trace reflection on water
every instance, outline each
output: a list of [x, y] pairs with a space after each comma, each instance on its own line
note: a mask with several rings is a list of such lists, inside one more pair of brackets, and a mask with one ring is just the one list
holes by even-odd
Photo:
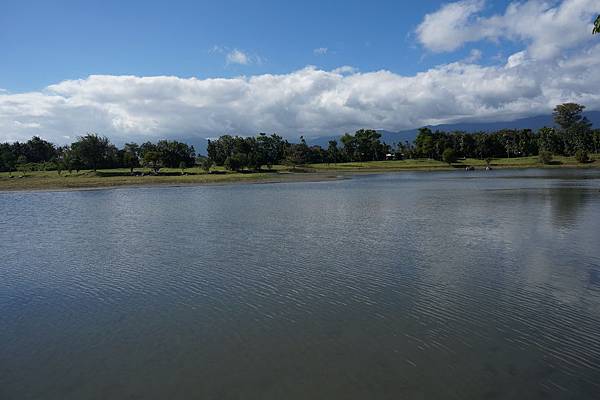
[[0, 194], [0, 247], [0, 399], [204, 398], [297, 399], [316, 398], [596, 399], [600, 388], [600, 245], [600, 172], [590, 171], [512, 171], [391, 174], [361, 177], [335, 182], [183, 188], [126, 189], [72, 192]]

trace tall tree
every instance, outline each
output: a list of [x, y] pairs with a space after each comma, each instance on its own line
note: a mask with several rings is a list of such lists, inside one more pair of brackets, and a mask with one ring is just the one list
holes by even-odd
[[157, 151], [149, 150], [151, 151], [146, 151], [143, 156], [143, 165], [148, 167], [152, 169], [156, 175], [159, 171], [161, 167], [161, 154]]
[[433, 135], [431, 129], [424, 127], [419, 129], [419, 132], [415, 140], [415, 150], [419, 157], [433, 158]]
[[26, 153], [25, 155], [28, 161], [32, 163], [37, 163], [49, 161], [56, 157], [56, 150], [55, 146], [51, 143], [44, 140], [37, 136], [35, 136], [25, 143], [25, 149]]
[[170, 168], [178, 168], [182, 162], [186, 164], [186, 166], [193, 166], [195, 162], [195, 152], [194, 147], [178, 141], [162, 140], [156, 144], [156, 148], [160, 155], [162, 166]]
[[93, 133], [91, 133], [79, 138], [77, 142], [73, 143], [72, 147], [77, 153], [83, 162], [85, 164], [94, 171], [96, 171], [98, 167], [107, 161], [109, 157], [109, 152], [114, 148], [106, 137], [101, 137]]
[[7, 170], [10, 174], [15, 168], [17, 160], [17, 158], [13, 152], [7, 149], [4, 149], [0, 154], [0, 163], [2, 167], [3, 170]]
[[553, 111], [553, 116], [555, 123], [565, 130], [569, 129], [571, 127], [575, 124], [580, 122], [584, 122], [588, 123], [587, 119], [582, 114], [585, 106], [575, 103], [563, 103], [555, 107]]
[[578, 150], [582, 150], [587, 151], [591, 145], [591, 124], [583, 114], [585, 106], [575, 103], [565, 103], [556, 106], [553, 113], [554, 120], [560, 128], [560, 132], [564, 143], [564, 153], [567, 155], [573, 155]]
[[339, 155], [339, 150], [337, 146], [337, 141], [333, 140], [328, 141], [327, 158], [328, 163], [333, 162], [335, 165], [338, 161]]
[[355, 161], [357, 150], [357, 142], [355, 137], [349, 133], [345, 133], [340, 139], [343, 146], [344, 152], [346, 156], [349, 161]]

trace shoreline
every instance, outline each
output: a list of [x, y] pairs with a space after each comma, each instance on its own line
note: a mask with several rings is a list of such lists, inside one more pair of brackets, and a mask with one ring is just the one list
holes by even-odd
[[[138, 189], [159, 188], [173, 188], [207, 186], [250, 185], [304, 182], [321, 182], [346, 179], [345, 177], [328, 172], [318, 172], [314, 173], [292, 173], [278, 174], [273, 177], [263, 177], [259, 176], [248, 178], [232, 179], [209, 181], [200, 181], [178, 182], [174, 180], [156, 181], [134, 183], [130, 182], [123, 183], [117, 182], [106, 182], [106, 184], [97, 184], [70, 186], [53, 185], [33, 187], [3, 187], [0, 180], [0, 194], [16, 193], [61, 192], [103, 190], [140, 188]], [[16, 179], [27, 179], [25, 178], [13, 178]], [[99, 178], [102, 179], [111, 179], [109, 178]]]
[[[85, 176], [53, 176], [46, 179], [33, 176], [27, 176], [23, 178], [0, 179], [0, 194], [20, 192], [57, 192], [103, 190], [129, 188], [144, 188], [163, 187], [167, 188], [205, 186], [222, 186], [236, 184], [265, 184], [307, 182], [321, 182], [348, 179], [356, 175], [414, 172], [465, 172], [463, 166], [421, 166], [411, 167], [401, 166], [379, 167], [374, 166], [360, 167], [330, 167], [313, 168], [309, 171], [301, 172], [266, 172], [231, 174], [166, 176], [150, 176], [148, 181], [143, 181], [144, 177], [131, 177], [127, 176], [109, 177], [94, 176], [89, 178]], [[548, 165], [492, 165], [492, 170], [547, 170], [600, 169], [600, 164], [591, 163], [582, 165], [574, 164]], [[475, 170], [468, 172], [485, 171], [485, 167], [477, 166]], [[83, 179], [79, 182], [75, 181], [66, 182], [62, 179]], [[5, 182], [18, 183], [10, 187], [5, 187]], [[140, 178], [141, 180], [132, 183], [131, 178]], [[32, 183], [26, 179], [37, 179]], [[207, 177], [217, 177], [212, 179], [204, 179]], [[17, 185], [21, 182], [29, 185]]]

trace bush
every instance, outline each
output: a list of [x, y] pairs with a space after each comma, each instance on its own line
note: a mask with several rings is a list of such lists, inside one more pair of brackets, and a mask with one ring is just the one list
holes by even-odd
[[449, 165], [455, 162], [456, 162], [457, 159], [455, 151], [451, 148], [447, 148], [443, 151], [442, 156], [442, 158], [444, 162], [448, 163]]
[[544, 150], [543, 150], [539, 152], [539, 162], [543, 164], [550, 164], [552, 161], [553, 156], [551, 152]]
[[578, 150], [575, 154], [575, 156], [576, 160], [580, 163], [585, 163], [589, 162], [589, 157], [588, 153], [584, 150]]

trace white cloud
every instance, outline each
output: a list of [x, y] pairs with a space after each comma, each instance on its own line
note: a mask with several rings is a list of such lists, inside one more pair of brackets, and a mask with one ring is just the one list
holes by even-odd
[[424, 46], [433, 51], [439, 52], [456, 50], [464, 43], [468, 41], [473, 41], [475, 37], [479, 37], [478, 27], [470, 20], [472, 16], [483, 9], [484, 4], [484, 0], [466, 0], [457, 2], [446, 4], [437, 11], [433, 13], [425, 15], [424, 20], [417, 28], [416, 32], [419, 40]]
[[207, 51], [210, 54], [216, 54], [223, 55], [225, 58], [226, 65], [236, 64], [241, 65], [249, 65], [254, 64], [261, 65], [264, 60], [260, 55], [254, 54], [235, 48], [230, 48], [226, 46], [215, 45]]
[[321, 47], [314, 49], [313, 52], [316, 55], [324, 55], [328, 53], [328, 48], [326, 47]]
[[116, 141], [137, 140], [141, 138], [214, 137], [224, 133], [251, 134], [258, 132], [276, 132], [289, 137], [296, 137], [300, 134], [310, 137], [338, 134], [364, 127], [397, 130], [432, 124], [466, 121], [504, 120], [550, 112], [554, 105], [567, 101], [584, 103], [590, 110], [600, 110], [600, 44], [574, 51], [567, 60], [538, 61], [526, 58], [520, 53], [513, 55], [502, 65], [484, 66], [463, 62], [442, 65], [411, 76], [403, 76], [385, 70], [361, 73], [346, 67], [330, 71], [309, 67], [286, 74], [216, 79], [179, 78], [172, 76], [141, 77], [129, 76], [94, 75], [84, 79], [63, 81], [38, 92], [16, 93], [0, 93], [0, 141], [24, 140], [35, 134], [62, 144], [66, 137], [74, 137], [93, 130]]
[[234, 64], [247, 65], [251, 63], [251, 58], [245, 53], [244, 52], [237, 49], [235, 49], [226, 54], [226, 60], [228, 64]]
[[469, 54], [464, 60], [464, 62], [469, 63], [474, 63], [478, 61], [482, 58], [482, 51], [478, 49], [472, 49]]
[[342, 66], [334, 69], [332, 72], [338, 74], [352, 74], [358, 72], [358, 71], [355, 67], [349, 66], [345, 65], [347, 66]]
[[537, 0], [510, 3], [503, 14], [484, 17], [479, 14], [486, 8], [483, 0], [465, 0], [444, 5], [438, 11], [426, 15], [416, 31], [419, 42], [428, 49], [435, 52], [444, 52], [456, 50], [467, 42], [504, 39], [526, 43], [529, 58], [546, 59], [558, 56], [565, 50], [592, 40], [591, 34], [591, 22], [600, 11], [600, 0], [565, 0], [560, 3]]
[[509, 68], [516, 67], [525, 63], [527, 55], [525, 51], [522, 51], [515, 53], [508, 57], [508, 59], [506, 65]]

